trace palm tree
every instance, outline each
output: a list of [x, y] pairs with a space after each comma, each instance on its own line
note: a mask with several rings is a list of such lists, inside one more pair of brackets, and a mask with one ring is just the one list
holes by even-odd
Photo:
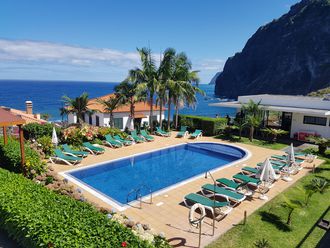
[[136, 83], [131, 83], [133, 82], [127, 81], [130, 79], [127, 79], [115, 87], [115, 93], [120, 99], [120, 103], [123, 104], [129, 104], [130, 106], [130, 117], [133, 122], [134, 122], [135, 110], [135, 103], [144, 99], [144, 95], [143, 93]]
[[114, 126], [113, 115], [113, 111], [118, 107], [123, 104], [121, 97], [119, 94], [114, 94], [114, 96], [109, 98], [105, 100], [106, 99], [98, 99], [97, 101], [104, 106], [104, 110], [110, 114], [110, 119], [109, 124], [112, 129]]
[[192, 66], [185, 53], [180, 53], [175, 56], [172, 72], [172, 75], [171, 75], [167, 85], [168, 93], [168, 129], [170, 129], [170, 110], [172, 102], [173, 101], [175, 108], [176, 115], [175, 124], [176, 129], [178, 125], [178, 115], [179, 107], [185, 103], [191, 106], [196, 103], [196, 93], [204, 94], [204, 92], [197, 87], [192, 85], [194, 82], [198, 86], [199, 79], [197, 75], [198, 71], [191, 71]]
[[239, 134], [239, 140], [241, 140], [242, 136], [242, 132], [245, 127], [247, 124], [245, 119], [242, 113], [243, 112], [241, 112], [237, 114], [235, 119], [234, 120], [234, 126], [237, 130], [238, 128]]
[[[175, 49], [171, 48], [169, 48], [164, 51], [162, 60], [160, 61], [160, 65], [157, 72], [158, 83], [157, 96], [157, 104], [159, 104], [160, 108], [160, 118], [159, 123], [162, 128], [162, 111], [163, 106], [168, 99], [168, 90], [170, 83], [171, 78], [173, 74], [174, 69], [175, 57], [176, 53]], [[170, 112], [170, 105], [168, 111]]]
[[260, 130], [263, 131], [263, 132], [272, 136], [272, 142], [276, 142], [278, 137], [278, 136], [287, 134], [288, 132], [284, 130], [280, 129], [270, 128], [267, 128]]
[[77, 123], [82, 123], [83, 121], [83, 115], [86, 113], [91, 113], [92, 111], [88, 109], [88, 101], [89, 101], [87, 93], [84, 93], [78, 97], [74, 98], [71, 98], [67, 96], [62, 96], [63, 100], [67, 107], [67, 113], [73, 113], [77, 115]]
[[149, 124], [152, 131], [153, 129], [153, 125], [152, 120], [153, 114], [154, 96], [157, 90], [158, 81], [157, 76], [157, 71], [154, 60], [151, 54], [151, 50], [147, 48], [143, 48], [141, 49], [137, 49], [138, 53], [139, 53], [142, 67], [133, 69], [129, 71], [128, 80], [132, 82], [136, 83], [141, 90], [145, 90], [145, 92], [148, 96], [148, 100], [150, 105]]
[[250, 128], [249, 139], [252, 143], [253, 139], [254, 131], [256, 127], [260, 126], [262, 119], [262, 111], [260, 107], [260, 102], [256, 103], [254, 101], [250, 100], [247, 104], [243, 104], [242, 107], [242, 111], [245, 115], [245, 122], [247, 123], [246, 125]]
[[318, 145], [318, 152], [322, 155], [324, 155], [327, 149], [330, 145], [330, 139], [322, 137], [316, 136], [310, 136], [306, 138], [309, 142], [313, 142], [314, 144]]

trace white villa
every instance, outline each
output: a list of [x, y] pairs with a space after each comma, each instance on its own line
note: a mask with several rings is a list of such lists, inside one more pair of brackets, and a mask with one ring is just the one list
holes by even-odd
[[296, 96], [286, 95], [276, 95], [263, 94], [257, 95], [239, 96], [237, 101], [211, 104], [213, 106], [228, 107], [240, 109], [243, 104], [248, 103], [250, 99], [256, 102], [260, 102], [260, 106], [265, 110], [265, 118], [268, 118], [269, 111], [275, 111], [282, 112], [281, 128], [290, 132], [290, 137], [300, 140], [305, 140], [305, 137], [309, 135], [319, 135], [323, 137], [330, 138], [330, 96], [322, 98], [318, 97]]
[[[101, 99], [105, 100], [110, 98], [114, 96], [114, 94], [110, 94], [97, 98], [91, 99], [88, 104], [88, 108], [93, 111], [93, 115], [85, 114], [83, 120], [91, 125], [99, 126], [103, 126], [105, 127], [109, 126], [110, 118], [110, 114], [104, 110], [104, 106], [97, 101], [97, 99]], [[119, 129], [123, 131], [126, 127], [132, 130], [132, 122], [130, 118], [130, 105], [124, 105], [117, 108], [113, 111], [114, 121], [114, 126]], [[135, 104], [135, 113], [134, 126], [146, 124], [149, 125], [150, 104], [146, 102], [139, 102]], [[160, 117], [160, 111], [159, 106], [154, 106], [152, 120], [156, 120], [159, 121]], [[68, 124], [77, 123], [77, 118], [76, 114], [69, 113], [68, 116]], [[162, 113], [162, 119], [164, 119], [164, 111]], [[163, 107], [163, 111], [166, 109]]]

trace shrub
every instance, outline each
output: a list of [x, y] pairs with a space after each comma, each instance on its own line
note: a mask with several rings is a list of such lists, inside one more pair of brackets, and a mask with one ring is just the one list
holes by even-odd
[[[227, 119], [225, 118], [214, 118], [197, 116], [185, 115], [179, 115], [179, 123], [181, 127], [181, 125], [188, 126], [190, 130], [191, 131], [195, 129], [200, 129], [202, 130], [204, 135], [209, 136], [216, 135], [217, 131], [218, 130], [227, 123]], [[182, 118], [183, 122], [180, 122]]]
[[1, 228], [8, 232], [11, 237], [24, 247], [30, 248], [35, 247], [121, 247], [122, 242], [126, 242], [128, 247], [154, 247], [150, 243], [141, 240], [133, 234], [131, 230], [127, 228], [115, 221], [109, 219], [106, 215], [99, 212], [92, 206], [84, 202], [77, 201], [66, 196], [60, 195], [19, 175], [14, 174], [0, 168], [0, 224]]
[[102, 139], [105, 135], [109, 134], [113, 136], [114, 135], [121, 135], [119, 136], [123, 137], [124, 132], [123, 132], [120, 130], [116, 128], [104, 127], [99, 127], [97, 133], [98, 131], [98, 137]]
[[41, 137], [36, 141], [41, 145], [42, 149], [43, 153], [44, 152], [47, 157], [50, 157], [48, 156], [52, 155], [54, 149], [54, 145], [52, 143], [52, 138], [49, 136], [43, 136]]
[[[18, 173], [22, 173], [20, 149], [20, 142], [12, 138], [9, 138], [6, 145], [3, 144], [3, 141], [0, 142], [0, 163], [1, 167], [8, 169], [10, 171]], [[25, 164], [27, 176], [32, 177], [36, 174], [39, 174], [43, 172], [45, 168], [45, 164], [40, 158], [36, 151], [30, 148], [26, 143], [24, 146], [25, 154]]]
[[[37, 139], [43, 136], [47, 136], [51, 137], [52, 135], [53, 129], [53, 125], [49, 123], [43, 124], [34, 123], [30, 123], [23, 126], [23, 131], [25, 139]], [[58, 136], [59, 135], [60, 135], [61, 130], [57, 127], [55, 127]]]

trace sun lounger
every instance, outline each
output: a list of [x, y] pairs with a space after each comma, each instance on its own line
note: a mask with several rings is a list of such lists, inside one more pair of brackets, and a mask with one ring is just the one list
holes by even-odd
[[60, 149], [56, 149], [54, 150], [55, 156], [50, 157], [49, 160], [52, 162], [50, 163], [55, 163], [55, 161], [60, 161], [65, 163], [69, 165], [76, 165], [76, 164], [81, 162], [82, 160], [82, 158], [72, 155], [67, 155], [63, 153]]
[[202, 130], [200, 130], [196, 129], [193, 134], [192, 132], [190, 135], [191, 140], [192, 139], [197, 139], [201, 137], [202, 135]]
[[[271, 158], [276, 159], [282, 161], [286, 161], [287, 159], [287, 155], [272, 155]], [[299, 159], [296, 157], [295, 158], [295, 162], [298, 163], [303, 163], [304, 161], [305, 160]]]
[[121, 138], [119, 135], [114, 135], [114, 137], [113, 135], [114, 139], [120, 142], [124, 145], [127, 146], [132, 145], [132, 141]]
[[89, 153], [84, 151], [79, 151], [73, 150], [68, 146], [70, 145], [64, 144], [62, 146], [63, 150], [63, 153], [69, 155], [83, 157], [87, 157]]
[[[280, 165], [276, 165], [276, 164], [271, 162], [272, 165], [274, 170], [275, 170], [276, 173], [280, 173], [282, 169], [286, 166], [288, 165], [286, 164]], [[263, 166], [263, 163], [261, 162], [257, 164], [257, 168], [259, 168]]]
[[260, 179], [251, 177], [244, 174], [238, 173], [233, 176], [233, 178], [234, 180], [242, 183], [245, 183], [254, 187], [264, 194], [269, 191], [270, 188], [272, 187], [273, 181], [269, 182], [265, 182], [263, 183]]
[[89, 142], [84, 142], [83, 145], [84, 149], [85, 149], [91, 153], [92, 154], [99, 154], [104, 153], [105, 149], [101, 147], [96, 146], [92, 144]]
[[130, 136], [132, 139], [133, 140], [137, 143], [143, 143], [145, 140], [137, 135], [137, 133], [134, 129], [134, 131], [131, 131], [131, 135]]
[[257, 186], [261, 183], [260, 179], [254, 178], [251, 177], [240, 173], [238, 173], [233, 176], [233, 179], [238, 181], [241, 182], [254, 185]]
[[[212, 200], [204, 196], [198, 194], [193, 193], [186, 195], [184, 198], [184, 204], [189, 208], [196, 203], [198, 203], [202, 205], [208, 210], [211, 212], [213, 218], [217, 220], [219, 220], [223, 219], [226, 215], [232, 211], [232, 207], [231, 207], [229, 202], [221, 202]], [[188, 204], [191, 203], [193, 204]]]
[[210, 184], [206, 184], [202, 186], [202, 190], [201, 191], [205, 196], [210, 197], [215, 194], [216, 196], [220, 196], [225, 198], [227, 201], [231, 201], [234, 202], [233, 207], [242, 202], [246, 197], [244, 194], [242, 194], [220, 187]]
[[225, 188], [229, 190], [231, 190], [244, 195], [246, 196], [250, 196], [253, 195], [254, 191], [253, 191], [247, 187], [246, 183], [238, 183], [232, 180], [225, 178], [218, 178], [220, 179], [216, 179], [217, 184], [218, 183]]
[[153, 137], [146, 132], [145, 130], [142, 130], [141, 129], [140, 134], [145, 140], [151, 142], [149, 141], [154, 141], [154, 137]]
[[181, 126], [180, 130], [177, 134], [176, 136], [177, 138], [186, 137], [188, 135], [187, 126]]
[[167, 132], [163, 130], [159, 127], [156, 127], [156, 129], [155, 133], [160, 136], [165, 137], [170, 137], [171, 133], [169, 132]]
[[242, 171], [242, 173], [252, 174], [256, 174], [260, 172], [260, 169], [255, 168], [247, 166], [245, 166], [241, 169]]
[[121, 142], [115, 140], [111, 135], [107, 134], [108, 135], [105, 135], [106, 140], [104, 141], [106, 145], [107, 145], [113, 148], [118, 148], [123, 146]]

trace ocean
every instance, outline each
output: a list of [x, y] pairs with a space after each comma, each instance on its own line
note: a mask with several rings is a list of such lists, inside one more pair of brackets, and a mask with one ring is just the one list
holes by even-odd
[[[61, 120], [59, 109], [63, 106], [62, 96], [66, 95], [72, 98], [80, 95], [84, 92], [88, 92], [90, 99], [114, 92], [114, 87], [119, 83], [101, 82], [89, 82], [67, 81], [58, 81], [14, 80], [0, 80], [0, 106], [4, 106], [24, 110], [25, 108], [25, 101], [29, 100], [33, 102], [33, 113], [46, 113], [51, 116], [50, 121], [57, 121]], [[214, 85], [200, 84], [200, 88], [205, 91], [206, 96], [197, 95], [198, 102], [195, 108], [184, 108], [180, 109], [180, 114], [187, 114], [203, 116], [215, 117], [217, 114], [221, 116], [229, 115], [234, 117], [235, 113], [235, 110], [231, 108], [219, 107], [212, 107], [208, 104], [222, 101], [214, 96]]]

